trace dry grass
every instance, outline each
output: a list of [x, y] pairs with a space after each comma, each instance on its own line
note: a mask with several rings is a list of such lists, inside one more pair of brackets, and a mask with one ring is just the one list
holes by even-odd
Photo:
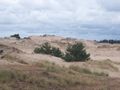
[[103, 72], [91, 71], [90, 69], [86, 68], [81, 68], [78, 66], [70, 66], [69, 68], [77, 72], [84, 74], [92, 75], [99, 76], [109, 76], [107, 73]]
[[[47, 62], [40, 62], [42, 63], [38, 63], [31, 66], [28, 65], [24, 67], [23, 65], [22, 67], [20, 66], [14, 67], [7, 69], [0, 70], [0, 86], [1, 90], [84, 90], [88, 90], [89, 87], [89, 90], [93, 90], [94, 87], [94, 90], [107, 90], [109, 85], [109, 83], [107, 83], [109, 79], [104, 72], [104, 74], [102, 74], [95, 72], [91, 72], [90, 70], [86, 69], [82, 69], [79, 67], [72, 66], [69, 68], [59, 66], [53, 63]], [[112, 85], [115, 86], [116, 88], [116, 85]]]
[[2, 59], [4, 59], [10, 62], [17, 62], [21, 64], [27, 64], [29, 63], [25, 62], [26, 61], [21, 59], [15, 55], [11, 54], [5, 54], [6, 55], [2, 56]]
[[86, 63], [85, 62], [85, 66], [89, 66], [89, 64], [92, 68], [93, 67], [97, 69], [98, 68], [99, 69], [113, 71], [119, 71], [119, 70], [114, 64], [116, 63], [111, 61], [111, 60], [97, 61], [91, 61], [93, 60], [89, 61]]

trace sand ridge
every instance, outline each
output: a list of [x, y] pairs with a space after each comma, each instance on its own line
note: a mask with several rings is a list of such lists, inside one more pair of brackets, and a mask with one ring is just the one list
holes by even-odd
[[[0, 65], [11, 65], [24, 64], [28, 64], [32, 65], [32, 64], [41, 62], [42, 61], [49, 61], [60, 65], [63, 66], [69, 67], [71, 65], [77, 65], [81, 67], [85, 67], [90, 68], [93, 70], [102, 70], [109, 73], [111, 77], [119, 77], [120, 75], [120, 44], [102, 44], [95, 42], [97, 41], [85, 40], [79, 40], [70, 38], [66, 38], [58, 36], [49, 35], [46, 35], [42, 36], [31, 36], [27, 38], [18, 40], [18, 39], [7, 37], [9, 38], [0, 38], [0, 49], [4, 51], [2, 52], [4, 53], [0, 54]], [[59, 48], [64, 52], [67, 46], [67, 45], [76, 43], [77, 42], [81, 42], [85, 45], [86, 49], [91, 55], [91, 61], [89, 62], [76, 62], [68, 63], [61, 59], [53, 56], [40, 54], [36, 54], [33, 52], [35, 48], [44, 43], [46, 42], [48, 42], [52, 45]]]

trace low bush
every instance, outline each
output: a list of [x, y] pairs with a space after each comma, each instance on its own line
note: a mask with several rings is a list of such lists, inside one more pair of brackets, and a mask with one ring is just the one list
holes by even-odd
[[13, 37], [17, 39], [21, 39], [20, 35], [19, 34], [15, 34], [10, 36], [11, 37]]
[[59, 48], [53, 47], [48, 43], [44, 43], [44, 44], [39, 47], [40, 48], [35, 48], [34, 52], [37, 53], [47, 54], [50, 55], [58, 57], [61, 57], [62, 58], [64, 54], [63, 54]]
[[68, 47], [65, 54], [63, 53], [62, 52], [59, 48], [53, 47], [48, 43], [45, 43], [40, 46], [41, 47], [35, 48], [34, 52], [40, 54], [38, 53], [45, 54], [46, 54], [54, 56], [59, 57], [63, 59], [68, 62], [77, 61], [85, 61], [90, 59], [90, 54], [87, 54], [84, 46], [82, 43], [79, 43], [69, 46]]
[[116, 44], [120, 44], [120, 40], [105, 40], [107, 39], [103, 40], [97, 41], [99, 43], [103, 43]]
[[51, 49], [52, 53], [52, 55], [57, 57], [61, 57], [61, 59], [64, 55], [59, 48], [52, 47], [52, 51]]
[[51, 46], [49, 43], [45, 43], [40, 46], [41, 47], [35, 48], [34, 52], [37, 53], [47, 54], [51, 54], [52, 51], [51, 50], [52, 47]]

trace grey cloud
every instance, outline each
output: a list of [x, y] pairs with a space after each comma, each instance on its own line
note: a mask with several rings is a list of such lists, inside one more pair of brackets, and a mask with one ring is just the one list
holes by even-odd
[[98, 4], [99, 2], [103, 8], [109, 11], [120, 12], [120, 0], [98, 0]]
[[[63, 27], [68, 27], [72, 26], [77, 27], [82, 27], [94, 29], [105, 28], [109, 28], [116, 27], [118, 26], [115, 26], [120, 24], [120, 13], [117, 12], [120, 10], [120, 1], [114, 0], [73, 0], [62, 0], [64, 1], [58, 0], [0, 0], [0, 24], [20, 24], [24, 26], [26, 25], [30, 26], [33, 25], [46, 25], [43, 23], [46, 23], [52, 27], [56, 26]], [[109, 12], [111, 11], [118, 11], [116, 12]]]

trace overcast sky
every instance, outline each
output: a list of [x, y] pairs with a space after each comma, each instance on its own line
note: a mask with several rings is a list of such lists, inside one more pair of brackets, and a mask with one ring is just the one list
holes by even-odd
[[50, 27], [58, 26], [67, 27], [69, 26], [86, 28], [99, 29], [103, 28], [106, 29], [116, 29], [120, 28], [120, 0], [0, 0], [0, 25], [6, 25], [4, 26], [11, 25], [29, 26], [42, 25], [53, 25]]

